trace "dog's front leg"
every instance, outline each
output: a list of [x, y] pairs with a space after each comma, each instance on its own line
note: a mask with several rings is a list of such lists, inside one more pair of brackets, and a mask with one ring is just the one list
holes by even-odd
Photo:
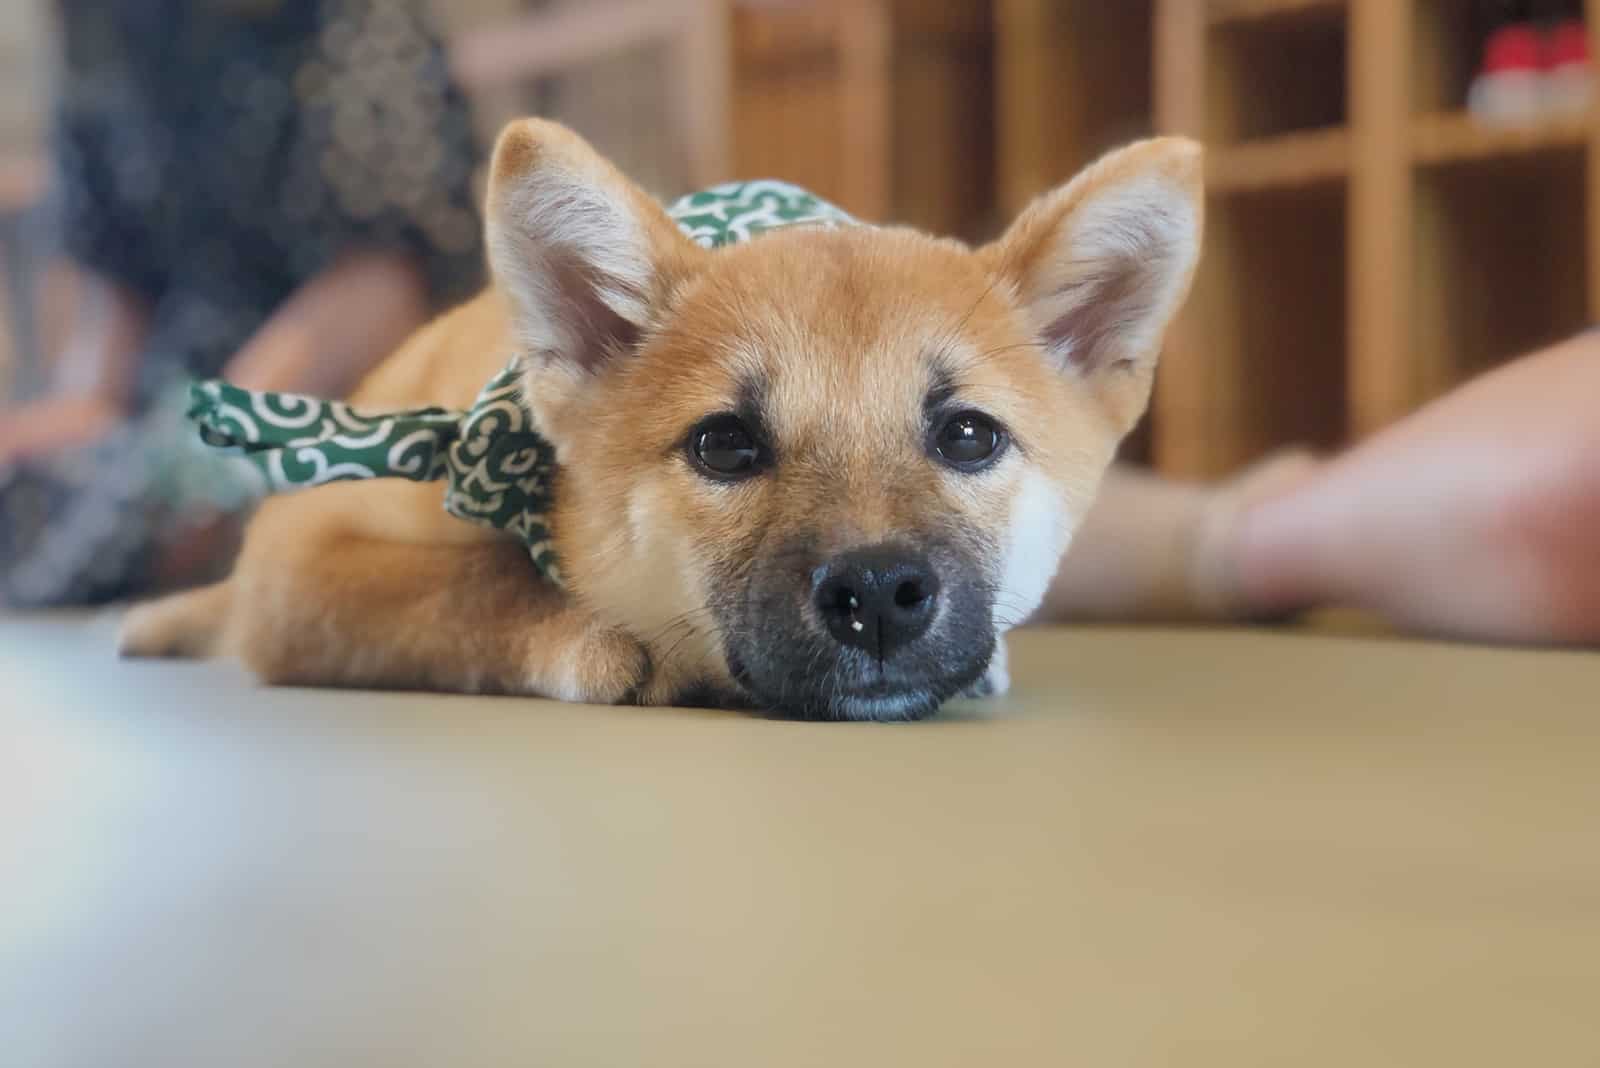
[[601, 625], [537, 575], [520, 546], [500, 541], [459, 544], [415, 544], [329, 534], [283, 551], [284, 542], [246, 551], [237, 570], [226, 646], [267, 683], [285, 685], [362, 686], [531, 695], [594, 703], [615, 703], [633, 694], [647, 679], [650, 661], [643, 647], [623, 632]]

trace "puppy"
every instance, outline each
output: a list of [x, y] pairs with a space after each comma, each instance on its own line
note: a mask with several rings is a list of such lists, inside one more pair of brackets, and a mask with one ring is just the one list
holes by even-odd
[[806, 719], [918, 719], [958, 694], [997, 694], [1008, 687], [1001, 635], [1035, 610], [1121, 439], [1146, 409], [1164, 331], [1186, 295], [1198, 256], [1202, 218], [1201, 150], [1188, 140], [1154, 139], [1114, 153], [1028, 207], [996, 243], [977, 249], [903, 229], [793, 227], [711, 251], [688, 239], [655, 202], [566, 128], [528, 119], [505, 130], [494, 153], [486, 224], [495, 286], [422, 330], [365, 381], [351, 400], [358, 407], [468, 406], [486, 381], [522, 352], [525, 402], [558, 457], [550, 532], [564, 570], [564, 589], [541, 579], [519, 544], [444, 514], [439, 484], [352, 481], [267, 501], [253, 521], [230, 579], [133, 610], [124, 622], [125, 655], [237, 655], [266, 683], [414, 688], [535, 695], [581, 702], [717, 703]]

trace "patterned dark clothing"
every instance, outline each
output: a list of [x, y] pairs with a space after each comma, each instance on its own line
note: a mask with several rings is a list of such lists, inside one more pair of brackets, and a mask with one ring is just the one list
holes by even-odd
[[414, 0], [58, 0], [64, 64], [54, 128], [57, 211], [64, 251], [77, 262], [143, 296], [152, 308], [151, 330], [140, 362], [134, 424], [85, 451], [0, 473], [0, 603], [80, 603], [137, 592], [145, 561], [181, 512], [181, 502], [154, 499], [187, 479], [150, 466], [170, 454], [138, 443], [169, 431], [170, 412], [156, 425], [161, 399], [191, 376], [214, 376], [294, 291], [347, 252], [395, 249], [410, 254], [422, 269], [438, 306], [475, 292], [485, 277], [471, 173], [480, 158], [466, 104], [448, 76], [444, 50]]
[[415, 255], [441, 302], [469, 295], [482, 281], [478, 225], [470, 184], [476, 153], [466, 107], [448, 79], [443, 52], [423, 23], [417, 5], [393, 0], [284, 0], [267, 4], [238, 0], [62, 0], [65, 71], [57, 116], [56, 154], [65, 249], [77, 261], [143, 295], [156, 309], [148, 385], [158, 389], [176, 362], [189, 374], [212, 375], [295, 289], [350, 249], [401, 249]]

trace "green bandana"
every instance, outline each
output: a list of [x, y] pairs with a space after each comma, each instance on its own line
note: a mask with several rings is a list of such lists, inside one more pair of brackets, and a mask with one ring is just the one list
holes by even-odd
[[530, 414], [520, 401], [520, 360], [515, 360], [485, 386], [468, 412], [431, 408], [364, 414], [344, 404], [289, 394], [251, 392], [215, 380], [192, 385], [188, 417], [197, 424], [204, 444], [237, 449], [263, 472], [270, 492], [313, 487], [339, 481], [379, 478], [401, 478], [419, 482], [447, 480], [444, 507], [452, 516], [512, 533], [527, 546], [536, 566], [555, 583], [561, 582], [546, 523], [555, 458], [552, 446], [533, 430]]
[[[234, 450], [261, 472], [271, 493], [358, 479], [387, 478], [447, 482], [443, 507], [453, 516], [511, 533], [526, 545], [536, 566], [552, 583], [562, 583], [547, 521], [555, 463], [553, 448], [537, 431], [520, 395], [521, 356], [487, 384], [470, 410], [464, 412], [430, 408], [363, 414], [343, 404], [290, 394], [247, 391], [216, 380], [191, 385], [188, 418], [197, 424], [206, 445]], [[743, 242], [769, 230], [806, 225], [830, 229], [857, 225], [850, 215], [797, 187], [773, 180], [726, 184], [682, 198], [669, 208], [669, 214], [690, 239], [709, 249]]]

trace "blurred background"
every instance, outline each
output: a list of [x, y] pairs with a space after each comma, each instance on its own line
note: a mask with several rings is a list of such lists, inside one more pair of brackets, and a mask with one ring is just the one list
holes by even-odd
[[[1175, 475], [1221, 475], [1287, 441], [1333, 446], [1386, 424], [1470, 374], [1600, 319], [1600, 212], [1600, 121], [1590, 104], [1588, 50], [1600, 4], [1563, 0], [436, 0], [414, 5], [443, 50], [449, 78], [469, 106], [477, 157], [505, 118], [531, 112], [566, 120], [663, 197], [729, 177], [779, 176], [805, 185], [860, 215], [983, 240], [1029, 199], [1117, 143], [1158, 131], [1197, 135], [1211, 147], [1208, 249], [1195, 296], [1172, 339], [1152, 415], [1128, 452]], [[61, 46], [94, 3], [3, 0], [0, 28], [0, 406], [50, 391], [73, 303], [52, 299], [39, 282], [60, 246], [52, 113], [67, 80], [94, 81], [93, 56], [119, 50], [84, 48], [64, 75]], [[361, 12], [384, 6], [320, 0], [218, 0], [161, 7], [267, 22], [303, 8], [314, 36], [344, 17], [350, 65], [386, 62], [382, 49], [362, 50]], [[199, 171], [257, 164], [192, 158]], [[229, 92], [227, 84], [194, 84], [194, 99]]]

